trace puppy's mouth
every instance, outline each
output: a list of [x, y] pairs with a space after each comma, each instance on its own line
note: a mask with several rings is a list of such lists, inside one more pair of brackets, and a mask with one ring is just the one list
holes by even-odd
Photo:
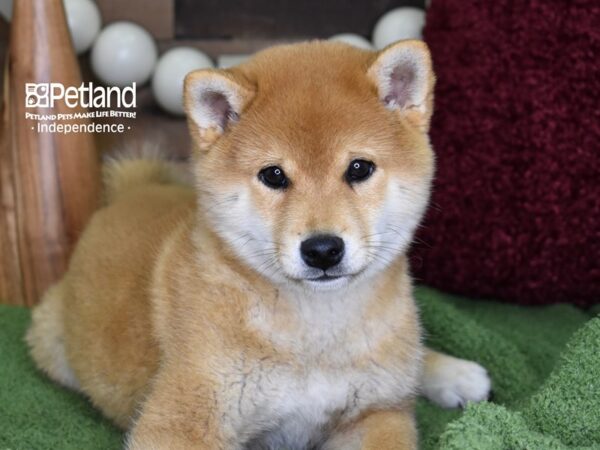
[[326, 291], [339, 289], [347, 285], [352, 276], [351, 274], [343, 275], [333, 275], [323, 274], [316, 277], [308, 277], [301, 280], [303, 284], [317, 290], [326, 290]]
[[322, 273], [318, 276], [302, 278], [298, 280], [313, 286], [340, 286], [344, 285], [349, 281], [359, 275], [361, 271], [354, 273], [342, 273], [334, 274]]
[[332, 275], [324, 274], [314, 277], [289, 277], [295, 281], [300, 282], [323, 283], [331, 282], [332, 281], [344, 279], [352, 277], [352, 274], [338, 275]]
[[332, 275], [324, 274], [320, 276], [315, 278], [309, 278], [305, 279], [306, 281], [319, 282], [327, 282], [347, 277], [350, 275]]

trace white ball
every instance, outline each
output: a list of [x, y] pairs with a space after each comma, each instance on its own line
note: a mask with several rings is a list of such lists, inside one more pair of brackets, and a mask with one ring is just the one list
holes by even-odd
[[381, 17], [376, 24], [373, 33], [373, 41], [374, 45], [377, 49], [381, 49], [394, 42], [405, 39], [422, 39], [422, 32], [425, 22], [425, 12], [420, 9], [412, 7], [401, 7], [388, 12]]
[[98, 34], [101, 27], [101, 16], [98, 8], [94, 1], [90, 0], [63, 0], [68, 24], [74, 48], [77, 54], [82, 54], [90, 48]]
[[373, 50], [373, 45], [364, 37], [357, 34], [351, 33], [341, 33], [343, 34], [338, 34], [330, 37], [329, 40], [333, 41], [342, 42], [346, 43], [355, 47], [366, 50]]
[[155, 98], [159, 105], [167, 111], [173, 114], [180, 115], [184, 114], [183, 101], [183, 91], [184, 79], [187, 74], [194, 70], [214, 67], [210, 58], [202, 52], [192, 47], [178, 47], [170, 50], [161, 56], [156, 66], [152, 80], [152, 91]]
[[105, 27], [101, 32], [94, 43], [91, 55], [91, 65], [96, 76], [105, 84], [122, 87], [135, 82], [140, 85], [146, 82], [151, 76], [157, 60], [157, 49], [153, 38], [143, 27], [131, 22], [116, 22]]

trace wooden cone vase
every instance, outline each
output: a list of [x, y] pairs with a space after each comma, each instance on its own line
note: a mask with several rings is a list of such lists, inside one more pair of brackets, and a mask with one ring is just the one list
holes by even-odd
[[[81, 107], [71, 108], [62, 100], [55, 103], [53, 107], [33, 107], [26, 105], [26, 83], [61, 83], [65, 88], [71, 86], [80, 87], [82, 80], [77, 60], [73, 50], [61, 0], [16, 0], [14, 6], [10, 37], [10, 48], [5, 70], [4, 97], [1, 114], [0, 135], [0, 302], [24, 305], [35, 305], [47, 288], [59, 279], [66, 269], [69, 256], [78, 236], [97, 205], [99, 189], [99, 164], [93, 135], [88, 133], [60, 133], [38, 132], [38, 121], [26, 118], [26, 113], [42, 115], [72, 114], [86, 111]], [[85, 118], [60, 123], [87, 123]]]

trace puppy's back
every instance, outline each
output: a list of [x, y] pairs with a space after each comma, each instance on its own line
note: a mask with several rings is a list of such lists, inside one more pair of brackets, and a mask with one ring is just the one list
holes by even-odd
[[[87, 393], [104, 413], [122, 427], [128, 427], [130, 419], [158, 365], [158, 349], [153, 337], [150, 306], [150, 293], [152, 274], [162, 243], [179, 226], [193, 220], [195, 213], [195, 193], [181, 182], [175, 168], [162, 160], [149, 158], [112, 160], [104, 170], [109, 204], [96, 212], [82, 235], [70, 261], [69, 269], [62, 280], [46, 294], [34, 313], [32, 326], [27, 336], [37, 365], [57, 381]], [[56, 355], [62, 355], [61, 371], [56, 371]], [[52, 341], [48, 340], [48, 327], [52, 328]]]

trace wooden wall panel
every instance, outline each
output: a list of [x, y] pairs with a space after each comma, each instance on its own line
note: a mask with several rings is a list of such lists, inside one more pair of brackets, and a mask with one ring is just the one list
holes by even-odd
[[174, 35], [174, 0], [96, 0], [102, 15], [104, 25], [114, 21], [125, 20], [133, 21], [144, 27], [157, 39], [173, 39]]
[[353, 32], [369, 37], [378, 18], [386, 12], [398, 6], [413, 6], [424, 8], [424, 0], [357, 0], [353, 1], [343, 0], [199, 0], [175, 0], [175, 36], [179, 39], [248, 38], [272, 38], [325, 37], [344, 32]]

